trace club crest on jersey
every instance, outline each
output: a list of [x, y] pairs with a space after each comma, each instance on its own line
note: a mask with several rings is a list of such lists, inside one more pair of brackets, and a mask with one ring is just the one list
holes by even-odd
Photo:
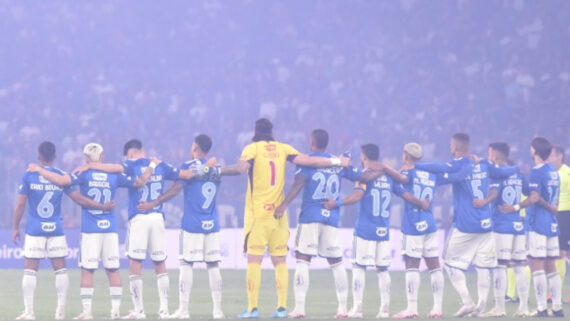
[[107, 173], [93, 173], [92, 176], [94, 180], [99, 181], [106, 181], [108, 176]]
[[552, 223], [551, 226], [551, 231], [552, 233], [556, 233], [558, 229], [558, 224], [556, 223]]
[[491, 219], [489, 218], [487, 219], [485, 219], [481, 220], [481, 228], [486, 229], [490, 228], [491, 226]]
[[210, 230], [214, 228], [214, 220], [209, 220], [207, 221], [202, 221], [201, 224], [203, 230]]
[[416, 230], [419, 232], [423, 232], [423, 231], [427, 230], [428, 226], [428, 224], [425, 220], [423, 221], [422, 221], [415, 223]]
[[41, 226], [42, 231], [47, 232], [52, 232], [56, 230], [56, 223], [54, 222], [43, 222], [42, 221]]
[[103, 229], [108, 229], [111, 225], [110, 221], [105, 219], [103, 220], [98, 220], [97, 223], [98, 228]]
[[388, 228], [384, 227], [377, 227], [376, 230], [376, 235], [380, 237], [385, 237], [388, 233]]
[[513, 226], [514, 230], [519, 232], [523, 230], [524, 226], [522, 222], [513, 222]]
[[330, 216], [330, 211], [326, 209], [322, 209], [321, 211], [321, 215], [324, 217], [329, 218]]

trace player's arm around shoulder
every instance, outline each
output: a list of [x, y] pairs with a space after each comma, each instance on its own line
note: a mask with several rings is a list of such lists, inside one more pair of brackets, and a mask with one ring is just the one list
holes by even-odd
[[72, 183], [72, 178], [68, 175], [64, 173], [58, 173], [50, 171], [36, 164], [30, 164], [28, 167], [28, 172], [33, 172], [37, 173], [42, 176], [49, 181], [56, 185], [61, 186], [70, 186]]
[[288, 160], [297, 165], [309, 167], [320, 168], [325, 168], [333, 166], [337, 166], [348, 167], [350, 164], [350, 158], [343, 156], [338, 157], [334, 156], [330, 158], [317, 156], [309, 156], [304, 154], [298, 153], [300, 154], [289, 155]]

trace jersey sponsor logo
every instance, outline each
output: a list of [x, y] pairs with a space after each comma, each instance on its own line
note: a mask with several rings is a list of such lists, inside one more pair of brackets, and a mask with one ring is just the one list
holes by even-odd
[[276, 145], [274, 144], [268, 144], [264, 146], [264, 149], [269, 152], [275, 151], [276, 149]]
[[384, 227], [377, 227], [376, 230], [376, 235], [380, 237], [385, 237], [388, 233], [388, 228]]
[[106, 229], [110, 228], [111, 224], [109, 220], [103, 219], [105, 220], [98, 220], [97, 223], [97, 227], [101, 229]]
[[56, 230], [56, 223], [54, 222], [43, 222], [42, 221], [41, 226], [42, 231], [47, 232], [52, 232]]
[[428, 224], [426, 220], [415, 223], [416, 230], [419, 232], [423, 232], [423, 231], [427, 230], [428, 226]]
[[106, 181], [108, 177], [108, 174], [106, 173], [93, 173], [92, 176], [93, 179], [99, 181]]
[[273, 204], [266, 204], [265, 203], [264, 208], [267, 211], [271, 211], [275, 209], [275, 205]]
[[481, 228], [486, 229], [490, 228], [491, 226], [491, 220], [492, 219], [489, 218], [481, 220], [480, 225], [481, 223]]
[[523, 230], [524, 226], [522, 222], [513, 222], [513, 226], [514, 230], [519, 232]]
[[551, 226], [551, 231], [552, 233], [556, 233], [558, 229], [558, 224], [556, 223], [552, 223]]
[[214, 228], [214, 220], [206, 220], [208, 221], [203, 221], [201, 222], [201, 226], [203, 230], [210, 230]]
[[324, 217], [329, 218], [330, 216], [330, 211], [326, 209], [321, 209], [321, 215]]

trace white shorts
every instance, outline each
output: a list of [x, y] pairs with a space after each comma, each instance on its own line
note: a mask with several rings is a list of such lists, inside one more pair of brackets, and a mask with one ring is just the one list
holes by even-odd
[[497, 265], [497, 258], [495, 244], [495, 240], [492, 232], [484, 233], [464, 233], [453, 227], [448, 236], [443, 256], [444, 261], [446, 265], [460, 269], [466, 270], [471, 263], [477, 267], [486, 268], [495, 268]]
[[495, 243], [497, 254], [497, 258], [500, 260], [505, 260], [509, 261], [512, 260], [521, 261], [526, 260], [527, 254], [526, 235], [504, 234], [498, 233], [494, 233]]
[[435, 258], [439, 257], [438, 241], [436, 231], [431, 233], [422, 235], [409, 235], [403, 234], [402, 243], [402, 255], [404, 255], [413, 258]]
[[559, 251], [559, 245], [558, 236], [550, 237], [531, 231], [528, 233], [529, 255], [534, 258], [558, 258], [560, 254]]
[[352, 263], [363, 266], [389, 267], [391, 262], [391, 249], [389, 241], [379, 241], [365, 240], [355, 235], [353, 243], [352, 258]]
[[302, 223], [298, 225], [297, 230], [295, 250], [302, 254], [313, 256], [317, 255], [326, 258], [342, 258], [342, 251], [339, 245], [338, 232], [338, 228], [320, 223]]
[[138, 214], [130, 220], [126, 246], [126, 255], [130, 258], [136, 260], [145, 260], [147, 251], [149, 252], [152, 261], [159, 262], [166, 260], [167, 255], [166, 248], [165, 225], [163, 215], [159, 213], [153, 213], [149, 214]]
[[33, 236], [26, 234], [24, 241], [24, 257], [29, 259], [58, 258], [63, 258], [68, 256], [69, 252], [68, 247], [65, 236], [54, 236], [50, 237], [40, 236]]
[[86, 269], [93, 270], [99, 268], [99, 261], [102, 261], [104, 269], [117, 269], [120, 267], [119, 254], [119, 242], [118, 233], [81, 233], [81, 241], [79, 257], [79, 267]]
[[204, 234], [206, 233], [190, 233], [186, 231], [181, 231], [180, 236], [179, 259], [188, 263], [197, 262], [201, 262], [212, 263], [221, 261], [219, 237], [219, 232]]

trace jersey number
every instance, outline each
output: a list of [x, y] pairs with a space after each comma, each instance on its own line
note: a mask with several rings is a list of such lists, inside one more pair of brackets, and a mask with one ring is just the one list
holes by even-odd
[[481, 180], [471, 180], [471, 185], [474, 198], [477, 199], [483, 200], [485, 197], [483, 193], [480, 188], [482, 184]]
[[549, 203], [552, 205], [557, 205], [558, 203], [559, 193], [559, 189], [556, 187], [548, 186], [549, 199]]
[[270, 186], [275, 186], [276, 184], [276, 166], [274, 161], [269, 161], [270, 173]]
[[[95, 202], [104, 204], [105, 203], [109, 202], [111, 199], [111, 190], [109, 189], [105, 189], [101, 190], [97, 188], [92, 188], [88, 190], [87, 195], [91, 197]], [[103, 213], [103, 211], [101, 210], [89, 210], [90, 213], [94, 215], [98, 215]], [[101, 201], [103, 197], [103, 202], [101, 202]]]
[[202, 194], [205, 199], [204, 204], [203, 202], [202, 208], [203, 210], [207, 210], [211, 205], [216, 195], [216, 185], [212, 182], [206, 182], [206, 183], [202, 185]]
[[316, 172], [312, 177], [312, 181], [313, 180], [319, 183], [315, 190], [312, 196], [313, 200], [323, 200], [329, 198], [335, 200], [339, 197], [339, 186], [340, 184], [338, 175], [332, 175], [326, 178], [324, 174], [320, 172]]
[[[141, 202], [145, 202], [149, 201], [149, 193], [150, 195], [150, 201], [154, 201], [155, 200], [160, 196], [161, 184], [161, 183], [156, 182], [158, 183], [151, 183], [150, 186], [146, 185], [141, 188], [142, 190], [142, 195], [140, 201]], [[153, 208], [154, 209], [158, 209], [160, 205]]]
[[502, 194], [502, 198], [504, 203], [512, 205], [517, 204], [521, 201], [520, 200], [522, 192], [522, 187], [520, 186], [507, 186], [503, 189]]
[[37, 207], [37, 211], [38, 215], [42, 218], [47, 218], [51, 217], [54, 213], [54, 206], [50, 201], [53, 196], [54, 193], [51, 191], [45, 193], [43, 197]]
[[371, 195], [373, 199], [373, 216], [377, 217], [378, 216], [382, 216], [384, 219], [389, 217], [388, 207], [390, 204], [391, 199], [391, 195], [390, 191], [384, 190], [380, 191], [376, 189], [371, 189]]
[[[413, 185], [413, 190], [414, 196], [420, 200], [427, 200], [431, 201], [432, 198], [433, 200], [433, 189], [430, 187], [425, 187], [422, 191], [422, 187], [419, 185]], [[414, 208], [414, 212], [415, 211], [419, 210], [416, 208]]]

